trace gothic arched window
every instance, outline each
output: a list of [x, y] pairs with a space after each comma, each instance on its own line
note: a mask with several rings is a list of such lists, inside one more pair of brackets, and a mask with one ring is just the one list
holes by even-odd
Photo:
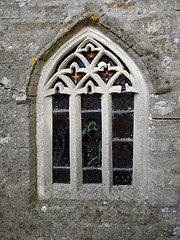
[[[127, 64], [127, 56], [124, 56], [117, 46], [103, 35], [99, 38], [97, 32], [90, 28], [62, 46], [60, 50], [52, 57], [45, 67], [44, 74], [42, 74], [39, 86], [39, 93], [37, 107], [37, 130], [40, 132], [37, 138], [38, 148], [38, 158], [41, 159], [38, 163], [38, 174], [39, 194], [43, 195], [44, 191], [48, 189], [50, 185], [55, 185], [57, 189], [61, 186], [58, 191], [65, 192], [74, 196], [79, 192], [86, 194], [94, 188], [98, 191], [106, 191], [106, 195], [115, 185], [119, 186], [124, 185], [133, 185], [135, 177], [133, 171], [138, 172], [134, 158], [134, 149], [137, 144], [134, 140], [134, 134], [135, 130], [134, 125], [137, 114], [134, 117], [134, 96], [139, 94], [142, 87], [131, 64]], [[135, 112], [137, 104], [135, 102]], [[51, 67], [51, 71], [47, 70]]]

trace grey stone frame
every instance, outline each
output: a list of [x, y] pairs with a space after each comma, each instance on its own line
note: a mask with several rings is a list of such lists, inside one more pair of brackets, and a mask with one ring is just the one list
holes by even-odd
[[[56, 52], [47, 62], [42, 70], [38, 86], [37, 95], [37, 127], [36, 131], [37, 135], [36, 139], [37, 143], [37, 181], [38, 199], [56, 198], [63, 199], [82, 199], [105, 200], [129, 200], [136, 199], [143, 200], [147, 198], [148, 190], [148, 182], [147, 178], [148, 166], [148, 90], [140, 70], [124, 50], [110, 39], [94, 28], [90, 27], [85, 27], [59, 48]], [[110, 84], [107, 88], [103, 84], [99, 90], [90, 83], [94, 92], [102, 93], [102, 157], [102, 184], [82, 184], [81, 133], [81, 121], [80, 94], [87, 93], [87, 85], [83, 88], [72, 88], [69, 84], [67, 89], [60, 85], [56, 86], [52, 89], [51, 86], [55, 78], [51, 77], [59, 60], [76, 45], [89, 39], [97, 40], [117, 54], [128, 67], [131, 73], [128, 76], [132, 82], [133, 87], [126, 86], [126, 91], [134, 92], [134, 125], [133, 170], [133, 185], [113, 186], [112, 181], [112, 129], [111, 92], [121, 92], [120, 88], [114, 89]], [[52, 183], [52, 96], [56, 91], [57, 86], [61, 93], [70, 94], [70, 160], [71, 184], [60, 184]], [[104, 65], [100, 65], [99, 68], [102, 69]], [[119, 68], [119, 71], [124, 71]]]

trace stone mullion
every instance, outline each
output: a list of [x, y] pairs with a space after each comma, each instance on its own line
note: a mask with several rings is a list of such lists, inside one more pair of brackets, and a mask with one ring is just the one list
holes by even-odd
[[81, 99], [80, 95], [72, 94], [70, 96], [69, 110], [70, 126], [70, 175], [72, 191], [76, 194], [78, 189], [82, 183], [82, 157], [81, 150], [82, 146], [81, 131]]
[[105, 195], [109, 195], [110, 189], [112, 185], [112, 115], [112, 106], [111, 93], [110, 95], [107, 91], [106, 93], [102, 95], [102, 173], [103, 187], [104, 193]]

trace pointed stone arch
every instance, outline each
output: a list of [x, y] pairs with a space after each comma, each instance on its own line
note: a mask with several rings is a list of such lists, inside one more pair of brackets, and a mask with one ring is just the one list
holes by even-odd
[[[61, 46], [46, 63], [42, 70], [38, 85], [37, 94], [37, 153], [37, 186], [39, 198], [49, 197], [51, 195], [62, 198], [70, 198], [75, 199], [80, 197], [84, 199], [86, 198], [95, 199], [107, 198], [112, 199], [121, 199], [125, 198], [132, 199], [138, 196], [139, 200], [145, 198], [147, 191], [147, 125], [148, 101], [146, 84], [140, 71], [136, 65], [125, 51], [119, 46], [106, 36], [96, 29], [92, 27], [85, 27], [76, 34]], [[102, 99], [102, 111], [105, 113], [102, 120], [104, 126], [109, 119], [111, 111], [110, 94], [114, 92], [119, 93], [123, 90], [122, 85], [114, 84], [121, 75], [130, 80], [124, 83], [126, 92], [131, 92], [135, 94], [134, 106], [135, 110], [134, 119], [134, 158], [133, 162], [134, 166], [133, 185], [120, 187], [112, 186], [110, 179], [111, 163], [111, 151], [104, 148], [103, 153], [106, 159], [106, 163], [103, 170], [107, 172], [108, 177], [104, 177], [103, 186], [97, 186], [84, 188], [81, 181], [77, 176], [82, 176], [77, 159], [81, 157], [80, 147], [78, 140], [81, 136], [79, 131], [71, 135], [70, 145], [73, 145], [70, 155], [75, 156], [76, 160], [72, 162], [71, 178], [76, 179], [68, 186], [52, 184], [52, 95], [58, 91], [63, 94], [67, 94], [71, 96], [70, 114], [74, 120], [70, 123], [70, 129], [81, 129], [80, 116], [76, 116], [80, 111], [80, 94], [87, 94], [90, 88], [93, 93], [99, 93], [103, 95]], [[104, 145], [111, 146], [111, 127], [108, 123], [108, 131], [109, 136], [104, 135]], [[83, 53], [91, 51], [98, 52], [90, 63]], [[114, 74], [113, 76], [104, 80], [99, 73], [101, 73], [106, 69]], [[74, 72], [83, 74], [82, 78], [76, 82], [72, 80], [70, 76]], [[110, 58], [114, 64], [107, 63], [102, 58], [104, 55]], [[77, 61], [72, 62], [74, 58], [79, 58], [83, 65], [79, 65]], [[98, 86], [94, 83], [97, 82]]]
[[[64, 73], [67, 73], [72, 70], [65, 69], [65, 66], [74, 58], [79, 56], [82, 61], [83, 55], [80, 53], [85, 52], [89, 49], [94, 50], [92, 51], [97, 51], [99, 56], [97, 56], [98, 61], [103, 55], [108, 55], [111, 59], [115, 61], [117, 65], [116, 67], [108, 66], [113, 70], [120, 71], [124, 74], [131, 78], [131, 81], [133, 81], [133, 85], [137, 87], [141, 84], [137, 82], [142, 82], [137, 75], [137, 67], [125, 51], [116, 44], [114, 42], [99, 31], [94, 28], [90, 27], [86, 27], [81, 30], [58, 49], [54, 55], [50, 58], [46, 64], [43, 69], [43, 74], [40, 78], [38, 85], [38, 89], [43, 89], [47, 83], [51, 81], [51, 77], [53, 79]], [[90, 64], [86, 60], [85, 63], [86, 65], [84, 69], [81, 70], [86, 70], [90, 66], [91, 70], [95, 70], [95, 65], [97, 64], [97, 60]], [[102, 61], [98, 67], [101, 68], [106, 67], [106, 64]], [[77, 63], [70, 66], [76, 68], [76, 71], [80, 69]], [[127, 66], [130, 66], [131, 70], [131, 74], [129, 74]], [[69, 54], [75, 47], [77, 49], [71, 54]], [[57, 70], [55, 75], [54, 73], [54, 69], [58, 68], [58, 72]], [[97, 67], [96, 71], [100, 70]], [[122, 62], [124, 65], [123, 67]]]

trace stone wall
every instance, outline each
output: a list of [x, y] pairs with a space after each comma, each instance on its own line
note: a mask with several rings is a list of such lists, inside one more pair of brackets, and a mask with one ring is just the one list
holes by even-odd
[[[1, 51], [0, 58], [0, 109], [1, 113], [0, 146], [1, 181], [0, 185], [1, 207], [1, 223], [0, 238], [12, 240], [17, 239], [48, 239], [77, 240], [81, 239], [104, 240], [131, 239], [154, 240], [177, 239], [180, 235], [179, 215], [180, 183], [179, 173], [180, 145], [179, 131], [180, 127], [180, 101], [179, 92], [180, 86], [179, 71], [180, 63], [178, 50], [180, 46], [179, 29], [180, 22], [179, 14], [180, 6], [178, 0], [121, 0], [117, 1], [109, 0], [104, 1], [96, 0], [92, 1], [82, 0], [71, 1], [59, 0], [1, 0], [0, 5], [0, 15], [1, 19], [0, 26]], [[38, 200], [36, 193], [36, 94], [39, 77], [44, 64], [57, 49], [62, 44], [81, 28], [88, 25], [92, 26], [105, 33], [128, 53], [142, 72], [149, 90], [149, 156], [147, 160], [149, 169], [148, 176], [148, 192], [147, 199], [143, 202], [138, 199], [129, 202], [125, 201], [76, 201], [54, 199]]]

